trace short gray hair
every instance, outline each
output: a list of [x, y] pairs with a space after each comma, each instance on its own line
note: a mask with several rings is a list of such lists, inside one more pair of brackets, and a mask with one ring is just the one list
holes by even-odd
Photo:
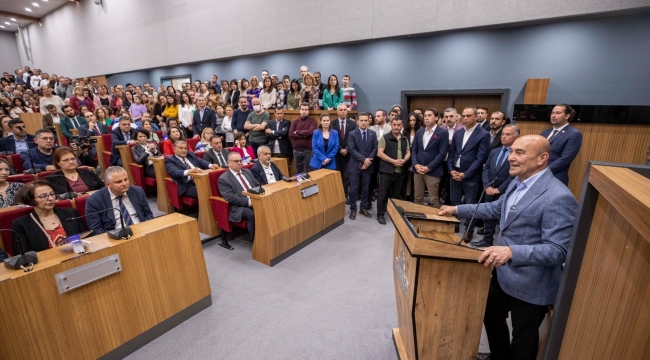
[[241, 156], [238, 152], [234, 151], [230, 151], [228, 154], [228, 161], [232, 160], [233, 156], [237, 155], [240, 156]]
[[258, 147], [257, 152], [258, 158], [263, 150], [269, 150], [267, 151], [271, 152], [270, 148], [268, 146], [264, 145]]
[[520, 130], [516, 124], [508, 124], [503, 127], [504, 129], [507, 128], [514, 128], [514, 134], [516, 137], [520, 136]]
[[457, 112], [458, 111], [454, 108], [448, 108], [446, 109], [445, 109], [443, 113], [450, 112], [452, 112], [456, 114]]
[[174, 145], [174, 149], [176, 149], [178, 144], [182, 143], [185, 144], [186, 144], [186, 141], [184, 140], [180, 140], [176, 141], [173, 145]]
[[104, 176], [105, 182], [110, 182], [111, 178], [113, 174], [122, 173], [126, 173], [126, 170], [123, 168], [119, 166], [111, 166], [106, 169], [105, 172]]

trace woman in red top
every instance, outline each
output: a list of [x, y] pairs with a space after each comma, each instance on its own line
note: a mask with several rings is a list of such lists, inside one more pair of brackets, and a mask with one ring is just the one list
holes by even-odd
[[69, 100], [69, 104], [73, 109], [75, 111], [75, 115], [80, 115], [81, 105], [87, 105], [88, 110], [92, 112], [94, 111], [94, 105], [92, 99], [84, 96], [84, 89], [82, 86], [78, 86], [73, 89], [74, 95]]
[[238, 132], [234, 137], [234, 146], [230, 150], [236, 152], [240, 154], [242, 158], [242, 162], [244, 165], [248, 163], [252, 160], [256, 160], [256, 155], [253, 150], [252, 146], [247, 146], [247, 140], [245, 134], [242, 132]]
[[178, 129], [180, 128], [173, 126], [169, 126], [167, 133], [168, 137], [163, 143], [163, 153], [166, 155], [175, 155], [174, 146], [174, 142], [181, 140], [185, 140], [183, 133]]
[[113, 113], [115, 115], [119, 114], [124, 101], [123, 93], [121, 89], [115, 89], [114, 93], [115, 97], [110, 100], [110, 106]]

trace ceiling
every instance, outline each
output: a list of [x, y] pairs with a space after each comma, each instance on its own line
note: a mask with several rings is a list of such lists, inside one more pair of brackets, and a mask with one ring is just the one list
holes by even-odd
[[[42, 17], [70, 1], [71, 0], [0, 0], [0, 31], [7, 31], [14, 32], [18, 30], [18, 25], [23, 26]], [[27, 7], [32, 11], [26, 11]]]

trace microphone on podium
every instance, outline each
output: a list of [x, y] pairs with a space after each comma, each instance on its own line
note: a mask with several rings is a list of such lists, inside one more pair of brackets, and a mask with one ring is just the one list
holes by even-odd
[[109, 211], [118, 210], [120, 216], [121, 228], [108, 231], [107, 233], [110, 239], [118, 240], [129, 239], [133, 235], [133, 231], [129, 226], [125, 226], [124, 222], [124, 218], [119, 208], [108, 208], [106, 209], [88, 213], [82, 216], [68, 218], [64, 220], [67, 222], [71, 222], [78, 219], [84, 218], [90, 215], [102, 213]]
[[[15, 270], [22, 269], [26, 272], [31, 271], [36, 263], [38, 263], [38, 257], [36, 252], [32, 251], [25, 253], [22, 242], [20, 239], [20, 234], [12, 229], [0, 229], [0, 232], [5, 231], [13, 232], [14, 236], [13, 243], [18, 244], [17, 248], [21, 254], [10, 257], [4, 260], [5, 267]], [[26, 267], [27, 264], [30, 267]]]
[[463, 240], [467, 235], [469, 232], [470, 227], [471, 229], [471, 225], [478, 211], [479, 206], [482, 200], [487, 188], [491, 186], [497, 180], [495, 179], [494, 179], [485, 186], [477, 202], [476, 207], [470, 220], [469, 225], [460, 241], [457, 242], [456, 245], [460, 245]]

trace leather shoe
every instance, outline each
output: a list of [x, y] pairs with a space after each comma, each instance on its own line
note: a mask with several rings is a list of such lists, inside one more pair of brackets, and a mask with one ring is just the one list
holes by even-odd
[[355, 220], [356, 218], [356, 210], [352, 210], [350, 213], [349, 218], [351, 220]]
[[385, 225], [386, 223], [386, 221], [384, 215], [379, 215], [378, 214], [377, 219], [379, 223], [380, 224]]
[[362, 215], [366, 217], [371, 218], [372, 216], [368, 211], [367, 209], [362, 209], [358, 212]]
[[479, 229], [477, 232], [478, 235], [484, 235], [485, 231], [484, 233], [484, 229]]
[[456, 223], [455, 226], [455, 233], [459, 233], [460, 232], [459, 223]]
[[470, 243], [473, 237], [473, 232], [469, 232], [461, 239], [466, 243]]
[[471, 242], [470, 245], [473, 247], [480, 248], [484, 248], [492, 246], [493, 241], [491, 240], [490, 240], [483, 239], [475, 242]]

